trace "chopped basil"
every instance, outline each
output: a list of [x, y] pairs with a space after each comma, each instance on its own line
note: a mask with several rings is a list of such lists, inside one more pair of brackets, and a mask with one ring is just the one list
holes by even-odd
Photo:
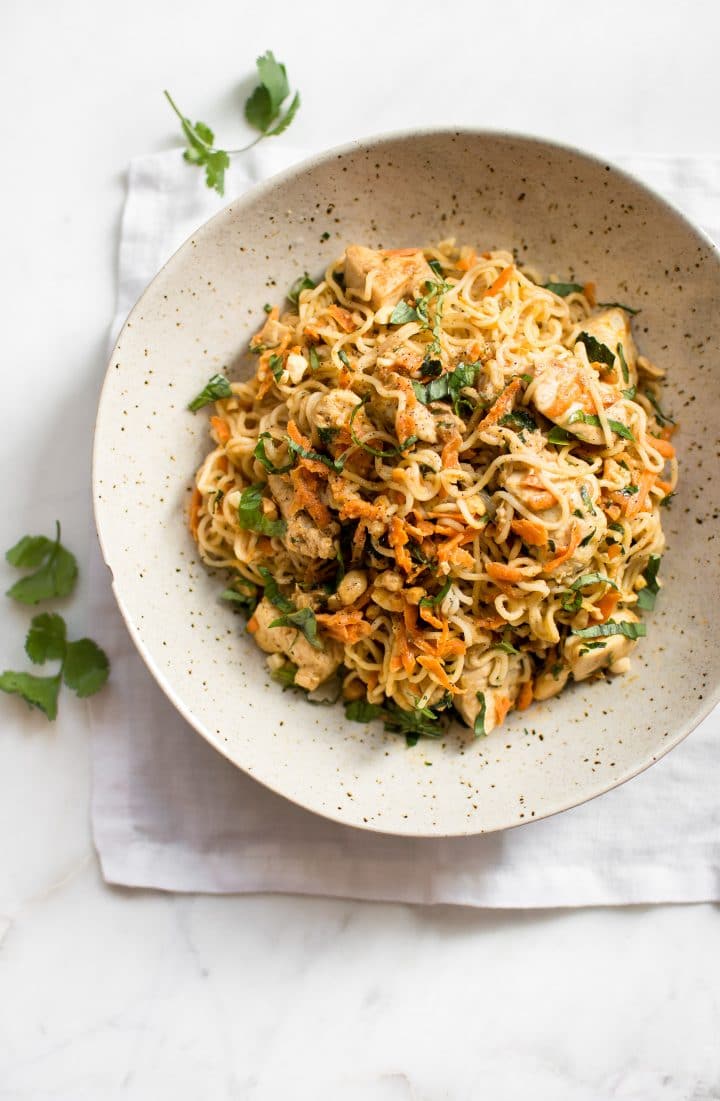
[[621, 390], [621, 392], [624, 397], [629, 400], [634, 400], [636, 396], [637, 392], [637, 387], [633, 385], [633, 386], [628, 389]]
[[674, 499], [675, 494], [673, 491], [665, 496], [660, 500], [660, 506], [668, 508], [671, 504], [673, 497]]
[[241, 529], [253, 531], [268, 536], [284, 536], [286, 529], [286, 522], [281, 519], [272, 520], [265, 516], [262, 509], [263, 487], [260, 483], [245, 488], [242, 493], [238, 508], [238, 521]]
[[624, 535], [624, 527], [621, 523], [614, 521], [608, 525], [609, 529], [619, 532], [620, 534]]
[[591, 573], [580, 577], [573, 582], [570, 587], [574, 590], [578, 590], [587, 586], [601, 583], [610, 586], [618, 591], [618, 585], [606, 576], [598, 573]]
[[537, 428], [537, 423], [531, 414], [524, 410], [516, 410], [512, 412], [504, 415], [498, 423], [502, 426], [510, 426], [518, 428], [521, 431], [535, 431]]
[[594, 527], [581, 541], [579, 545], [580, 547], [584, 547], [588, 545], [592, 539], [595, 533]]
[[264, 594], [271, 603], [282, 612], [291, 612], [295, 610], [295, 607], [291, 601], [280, 592], [278, 585], [270, 571], [264, 567], [259, 567], [259, 571], [264, 581]]
[[408, 303], [401, 299], [395, 306], [389, 319], [389, 323], [395, 325], [401, 325], [413, 321], [418, 320], [418, 314], [416, 309]]
[[217, 510], [222, 501], [225, 495], [225, 491], [219, 488], [214, 495], [212, 509], [214, 514]]
[[270, 357], [269, 364], [271, 371], [276, 382], [279, 382], [284, 370], [284, 363], [282, 355], [272, 354]]
[[481, 365], [477, 363], [461, 363], [452, 371], [432, 380], [426, 384], [413, 381], [412, 385], [416, 396], [423, 404], [429, 404], [435, 401], [449, 400], [452, 404], [456, 414], [461, 415], [460, 404], [462, 400], [461, 393], [463, 388], [473, 386], [478, 371]]
[[609, 347], [591, 335], [585, 332], [581, 332], [576, 341], [583, 344], [587, 351], [589, 362], [605, 363], [608, 367], [614, 367], [615, 355]]
[[428, 265], [431, 269], [440, 279], [444, 278], [443, 270], [441, 264], [438, 260], [433, 258], [427, 261]]
[[439, 377], [442, 373], [443, 368], [440, 359], [431, 359], [426, 357], [423, 361], [421, 366], [420, 373], [423, 378], [432, 379]]
[[672, 425], [676, 423], [671, 416], [664, 413], [660, 406], [656, 397], [649, 391], [644, 391], [643, 394], [651, 404], [655, 412], [655, 417], [659, 424], [667, 426]]
[[639, 491], [639, 486], [635, 484], [629, 484], [620, 491], [622, 495], [627, 496], [632, 496], [636, 495]]
[[217, 400], [225, 399], [232, 396], [232, 389], [226, 377], [216, 374], [211, 377], [206, 385], [188, 405], [188, 409], [194, 412], [207, 405]]
[[604, 308], [618, 308], [623, 310], [633, 316], [639, 314], [640, 310], [619, 302], [601, 302], [597, 304]]
[[432, 607], [440, 605], [449, 591], [453, 581], [448, 577], [439, 592], [434, 597], [425, 597], [420, 600], [420, 606]]
[[345, 459], [342, 455], [339, 459], [334, 459], [321, 453], [306, 448], [288, 437], [286, 442], [289, 450], [291, 453], [313, 461], [320, 462], [336, 473], [340, 473], [343, 471]]
[[619, 359], [621, 367], [623, 379], [627, 384], [629, 381], [629, 369], [625, 357], [622, 343], [618, 343], [617, 348], [617, 355]]
[[368, 723], [378, 718], [382, 713], [382, 707], [378, 705], [369, 703], [366, 699], [359, 699], [345, 702], [345, 712], [347, 720], [363, 723]]
[[253, 451], [253, 457], [261, 463], [269, 473], [276, 474], [282, 474], [293, 468], [294, 460], [282, 466], [275, 466], [266, 454], [265, 445], [265, 439], [272, 439], [270, 433], [265, 432], [260, 434], [258, 441]]
[[473, 732], [476, 738], [485, 737], [487, 733], [485, 729], [486, 707], [486, 699], [484, 693], [477, 691], [476, 696], [480, 703], [480, 708], [474, 722], [473, 728]]
[[653, 610], [658, 592], [660, 588], [657, 579], [658, 572], [661, 560], [661, 555], [651, 555], [648, 560], [648, 564], [642, 575], [646, 583], [645, 587], [638, 592], [637, 606], [644, 611]]
[[578, 591], [567, 591], [561, 594], [561, 604], [563, 611], [570, 613], [575, 613], [581, 607], [582, 601], [582, 594]]
[[573, 436], [564, 429], [558, 426], [554, 426], [546, 437], [548, 442], [557, 445], [563, 445], [575, 439]]
[[579, 652], [580, 655], [584, 654], [596, 649], [604, 648], [607, 644], [603, 641], [597, 641], [595, 642], [588, 642]]
[[580, 490], [580, 495], [587, 510], [590, 515], [595, 515], [596, 511], [593, 505], [588, 488], [584, 483]]
[[316, 649], [324, 649], [323, 644], [319, 637], [315, 614], [311, 608], [304, 607], [291, 612], [285, 613], [270, 623], [268, 627], [293, 627], [300, 631], [311, 645]]
[[338, 357], [343, 364], [346, 368], [350, 368], [351, 365], [347, 354], [343, 348], [338, 353]]
[[571, 633], [577, 637], [586, 638], [597, 638], [618, 635], [623, 635], [630, 639], [636, 639], [647, 634], [646, 624], [626, 621], [617, 622], [610, 620], [605, 623], [595, 625], [582, 629], [573, 629]]
[[302, 276], [295, 280], [288, 291], [287, 298], [293, 304], [298, 305], [301, 292], [306, 289], [313, 289], [317, 284], [312, 280], [306, 271]]
[[332, 426], [320, 426], [316, 429], [322, 445], [328, 447], [339, 433], [339, 428]]
[[503, 637], [501, 641], [492, 645], [491, 649], [500, 651], [507, 654], [517, 654], [520, 652], [508, 641], [509, 635], [512, 633], [507, 629], [503, 632]]
[[549, 282], [543, 285], [544, 289], [548, 290], [561, 297], [566, 297], [572, 293], [584, 293], [583, 285], [572, 282]]
[[[571, 424], [581, 422], [588, 425], [596, 427], [601, 427], [601, 422], [599, 417], [594, 414], [588, 414], [581, 410], [576, 410], [570, 417], [568, 423]], [[612, 431], [624, 438], [634, 441], [634, 436], [631, 430], [621, 422], [609, 418], [607, 422]]]
[[247, 592], [240, 592], [235, 588], [227, 588], [220, 595], [220, 599], [224, 600], [236, 606], [247, 614], [253, 613], [256, 607], [258, 602], [258, 591], [255, 585], [242, 579], [237, 579], [234, 584], [239, 585], [247, 586]]
[[320, 366], [320, 361], [315, 347], [312, 344], [309, 348], [309, 361], [310, 369], [314, 371], [318, 370]]
[[278, 683], [282, 685], [284, 690], [295, 685], [295, 676], [298, 670], [297, 666], [290, 662], [286, 662], [281, 666], [271, 672], [271, 678]]
[[550, 671], [551, 674], [555, 680], [559, 679], [560, 674], [561, 674], [564, 667], [562, 662], [558, 661], [551, 666]]

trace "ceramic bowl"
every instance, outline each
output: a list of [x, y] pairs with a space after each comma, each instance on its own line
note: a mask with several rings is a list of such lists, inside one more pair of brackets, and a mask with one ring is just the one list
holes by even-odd
[[[581, 803], [629, 779], [680, 743], [718, 699], [720, 660], [713, 605], [720, 583], [716, 519], [720, 510], [717, 452], [720, 427], [720, 362], [717, 348], [720, 260], [710, 242], [662, 199], [613, 166], [568, 148], [528, 138], [480, 132], [425, 132], [367, 140], [315, 157], [259, 186], [201, 227], [154, 279], [129, 317], [110, 360], [98, 413], [94, 461], [94, 494], [98, 532], [118, 603], [141, 655], [167, 695], [195, 729], [233, 764], [298, 804], [346, 824], [396, 834], [450, 836], [497, 830], [537, 819]], [[186, 503], [194, 472], [209, 445], [207, 414], [188, 414], [186, 404], [214, 372], [228, 370], [237, 377], [251, 370], [247, 341], [262, 322], [264, 302], [283, 300], [284, 292], [303, 270], [318, 273], [351, 242], [384, 247], [422, 244], [452, 236], [483, 248], [515, 248], [520, 259], [547, 273], [596, 280], [603, 300], [624, 300], [642, 309], [633, 326], [642, 350], [669, 371], [665, 403], [680, 420], [681, 488], [664, 518], [669, 545], [662, 567], [664, 586], [628, 675], [608, 682], [581, 683], [554, 699], [516, 714], [488, 738], [470, 742], [457, 734], [409, 747], [398, 736], [346, 721], [341, 706], [315, 707], [269, 680], [263, 656], [244, 632], [244, 621], [217, 600], [224, 581], [201, 566], [186, 526]]]

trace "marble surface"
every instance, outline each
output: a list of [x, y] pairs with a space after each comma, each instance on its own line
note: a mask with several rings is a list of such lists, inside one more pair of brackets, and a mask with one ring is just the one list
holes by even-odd
[[[82, 703], [67, 697], [55, 727], [47, 727], [15, 700], [0, 699], [0, 1099], [195, 1098], [335, 1098], [386, 1101], [493, 1098], [702, 1101], [720, 1098], [720, 911], [714, 906], [492, 913], [281, 897], [224, 898], [182, 897], [105, 888], [100, 878], [88, 828], [89, 769], [87, 719]], [[4, 333], [1, 452], [5, 477], [0, 543], [5, 548], [26, 530], [48, 530], [57, 515], [83, 562], [88, 547], [90, 442], [113, 296], [117, 231], [128, 157], [174, 144], [176, 131], [159, 93], [168, 85], [186, 109], [236, 136], [237, 80], [250, 73], [254, 55], [271, 45], [305, 94], [294, 137], [301, 146], [322, 127], [327, 144], [409, 123], [476, 123], [546, 134], [601, 152], [718, 152], [716, 127], [708, 125], [708, 109], [720, 92], [716, 52], [720, 12], [711, 4], [607, 3], [602, 14], [564, 2], [553, 4], [551, 29], [544, 5], [459, 3], [444, 17], [401, 2], [382, 5], [382, 25], [392, 26], [392, 43], [382, 48], [377, 21], [321, 2], [302, 7], [276, 0], [271, 24], [248, 4], [126, 1], [122, 8], [71, 0], [63, 5], [9, 3], [0, 8], [3, 103], [4, 263], [0, 272]], [[2, 668], [18, 664], [27, 614], [6, 604], [0, 640]], [[65, 611], [70, 627], [82, 623], [82, 589]], [[537, 42], [552, 35], [552, 57], [538, 58]], [[1, 564], [0, 585], [8, 587], [11, 571]], [[386, 60], [368, 68], [371, 49]], [[598, 69], [588, 77], [587, 48]], [[430, 73], [431, 91], [418, 91]]]

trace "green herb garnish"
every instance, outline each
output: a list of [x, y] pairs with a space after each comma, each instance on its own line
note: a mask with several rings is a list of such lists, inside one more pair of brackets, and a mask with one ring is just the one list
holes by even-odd
[[353, 408], [349, 421], [349, 426], [351, 437], [354, 443], [368, 453], [376, 457], [385, 458], [391, 457], [402, 454], [416, 443], [419, 438], [416, 436], [410, 436], [398, 446], [385, 450], [380, 450], [372, 447], [363, 442], [357, 435], [353, 427], [353, 423], [358, 412], [367, 402], [370, 399], [366, 398]]
[[44, 536], [26, 536], [6, 552], [6, 559], [13, 567], [35, 571], [18, 580], [5, 594], [22, 604], [35, 604], [42, 600], [68, 596], [73, 590], [77, 579], [78, 569], [75, 556], [60, 543], [61, 531], [60, 524], [56, 521], [56, 536], [54, 541]]
[[590, 362], [604, 363], [609, 367], [614, 367], [615, 355], [609, 347], [586, 332], [581, 332], [577, 338], [577, 343], [581, 343], [585, 346]]
[[485, 694], [477, 691], [476, 696], [480, 703], [480, 708], [473, 725], [473, 733], [476, 738], [488, 736], [485, 729], [486, 709], [486, 699]]
[[563, 445], [569, 442], [574, 441], [575, 437], [559, 426], [554, 426], [546, 437], [548, 442], [557, 445]]
[[[570, 424], [581, 422], [588, 425], [600, 428], [602, 427], [600, 419], [596, 414], [588, 414], [581, 410], [576, 410], [571, 415], [567, 423]], [[611, 419], [607, 419], [607, 423], [611, 430], [621, 437], [634, 441], [635, 438], [631, 430], [621, 422]]]
[[319, 637], [315, 614], [311, 608], [303, 607], [292, 612], [286, 613], [277, 618], [269, 624], [269, 628], [280, 627], [291, 627], [300, 631], [311, 645], [316, 649], [324, 649], [323, 644]]
[[255, 484], [245, 488], [242, 493], [238, 508], [238, 517], [240, 529], [252, 531], [265, 535], [282, 537], [286, 531], [286, 522], [282, 519], [269, 519], [264, 513], [262, 508], [263, 494], [263, 484]]
[[309, 361], [310, 369], [314, 371], [318, 370], [320, 366], [320, 361], [315, 347], [312, 344], [309, 348]]
[[418, 320], [418, 314], [416, 309], [408, 303], [401, 299], [395, 306], [389, 319], [389, 324], [400, 325], [413, 321]]
[[601, 302], [597, 304], [604, 308], [618, 308], [623, 310], [633, 316], [639, 314], [640, 310], [619, 302]]
[[232, 396], [232, 389], [226, 377], [216, 374], [211, 377], [206, 385], [192, 401], [188, 404], [188, 409], [194, 412], [207, 405], [215, 401], [224, 399]]
[[164, 94], [180, 121], [187, 144], [183, 156], [188, 163], [205, 168], [206, 185], [224, 195], [224, 177], [232, 155], [244, 152], [264, 138], [279, 135], [289, 127], [300, 105], [300, 98], [297, 92], [285, 112], [281, 113], [282, 106], [290, 93], [285, 66], [277, 61], [270, 50], [256, 60], [260, 82], [245, 102], [245, 118], [252, 127], [260, 132], [253, 142], [239, 149], [227, 150], [216, 148], [214, 144], [214, 133], [205, 123], [199, 122], [193, 124], [180, 111], [167, 90]]
[[516, 410], [512, 412], [504, 415], [498, 423], [502, 426], [508, 426], [516, 428], [521, 431], [535, 431], [537, 428], [537, 424], [532, 415], [524, 410]]
[[304, 447], [288, 437], [286, 442], [289, 450], [291, 453], [313, 461], [320, 462], [336, 473], [340, 473], [343, 471], [345, 460], [344, 456], [334, 459], [319, 452]]
[[637, 601], [637, 606], [644, 611], [648, 611], [653, 610], [660, 587], [657, 578], [659, 568], [661, 561], [661, 555], [650, 555], [647, 566], [642, 575], [647, 585], [639, 591]]
[[583, 483], [580, 490], [580, 495], [587, 511], [591, 515], [595, 515], [596, 513], [589, 491], [586, 485]]
[[578, 578], [570, 585], [571, 589], [576, 590], [595, 584], [604, 584], [618, 590], [617, 584], [606, 576], [598, 573], [591, 573]]
[[41, 678], [32, 674], [6, 671], [0, 675], [0, 691], [20, 695], [30, 706], [39, 709], [51, 720], [56, 719], [58, 695], [62, 681], [82, 699], [94, 694], [105, 684], [109, 674], [109, 662], [106, 655], [92, 640], [84, 638], [71, 642], [67, 642], [65, 622], [59, 614], [43, 613], [33, 618], [26, 638], [25, 649], [33, 664], [43, 664], [49, 660], [59, 660], [61, 664], [58, 674]]
[[281, 474], [290, 470], [294, 465], [294, 459], [282, 466], [275, 466], [266, 454], [265, 443], [265, 439], [272, 439], [271, 433], [264, 432], [258, 437], [258, 441], [253, 451], [253, 457], [261, 463], [269, 473], [276, 474]]
[[439, 592], [434, 597], [424, 597], [419, 601], [420, 606], [432, 607], [440, 605], [449, 591], [453, 581], [448, 577]]
[[628, 638], [633, 639], [646, 636], [647, 632], [645, 624], [626, 621], [617, 622], [610, 620], [605, 623], [595, 625], [581, 629], [572, 629], [571, 633], [577, 637], [586, 638], [596, 638], [617, 635], [623, 635]]
[[656, 397], [651, 392], [646, 390], [643, 394], [653, 407], [656, 419], [658, 423], [664, 426], [674, 425], [676, 423], [672, 417], [664, 413], [660, 406]]
[[317, 284], [312, 279], [306, 271], [302, 276], [298, 277], [293, 283], [287, 293], [288, 300], [295, 305], [299, 305], [299, 298], [302, 291], [306, 289], [314, 289]]
[[566, 297], [572, 293], [584, 293], [584, 287], [580, 284], [572, 282], [549, 282], [543, 285], [544, 288], [561, 297]]
[[629, 369], [625, 357], [622, 343], [618, 343], [617, 348], [617, 355], [620, 362], [623, 379], [625, 383], [629, 383]]

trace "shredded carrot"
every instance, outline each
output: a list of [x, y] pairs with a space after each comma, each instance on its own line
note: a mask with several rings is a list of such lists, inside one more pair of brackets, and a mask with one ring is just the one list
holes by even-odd
[[503, 270], [490, 287], [485, 291], [484, 296], [488, 297], [497, 295], [507, 283], [511, 276], [514, 270], [512, 265]]
[[593, 282], [586, 282], [583, 287], [583, 292], [588, 301], [588, 302], [591, 307], [595, 307], [596, 303], [596, 284]]
[[449, 469], [457, 466], [459, 458], [459, 452], [462, 442], [462, 438], [459, 433], [454, 433], [442, 448], [441, 456], [443, 468]]
[[515, 705], [517, 710], [526, 710], [532, 702], [534, 693], [532, 681], [524, 681], [521, 687]]
[[196, 485], [193, 489], [189, 510], [189, 529], [193, 537], [197, 538], [199, 522], [199, 512], [202, 500], [202, 494]]
[[664, 440], [669, 440], [674, 434], [677, 430], [677, 425], [673, 424], [671, 425], [667, 425], [661, 429], [660, 437]]
[[337, 320], [343, 330], [347, 333], [353, 332], [357, 327], [351, 313], [346, 309], [337, 305], [331, 305], [328, 309], [328, 313]]
[[411, 604], [406, 600], [404, 603], [403, 613], [406, 629], [409, 635], [417, 633], [418, 606]]
[[444, 689], [454, 694], [460, 693], [461, 689], [457, 688], [449, 679], [441, 663], [437, 658], [423, 655], [418, 658], [418, 663], [437, 680]]
[[434, 615], [430, 608], [426, 605], [420, 605], [419, 610], [420, 617], [431, 626], [438, 630], [441, 630], [443, 626], [443, 621]]
[[537, 490], [524, 494], [524, 500], [528, 507], [535, 511], [543, 511], [552, 507], [555, 503], [556, 498], [549, 490]]
[[294, 514], [301, 511], [307, 511], [315, 523], [320, 529], [324, 529], [331, 523], [332, 517], [329, 509], [320, 498], [320, 492], [323, 482], [322, 477], [316, 472], [308, 468], [303, 460], [301, 463], [291, 471], [290, 476], [294, 491], [291, 507]]
[[511, 521], [511, 528], [527, 545], [536, 546], [542, 546], [546, 544], [548, 540], [547, 530], [545, 526], [537, 521], [522, 518]]
[[607, 548], [607, 558], [614, 559], [620, 556], [621, 552], [621, 548], [620, 544], [616, 543], [611, 543]]
[[477, 252], [472, 248], [466, 255], [458, 260], [456, 266], [458, 270], [466, 272], [477, 263]]
[[211, 425], [215, 432], [220, 444], [224, 444], [227, 443], [231, 436], [231, 432], [227, 423], [222, 417], [212, 416], [210, 420]]
[[316, 613], [316, 620], [326, 634], [340, 642], [352, 644], [368, 636], [372, 631], [372, 625], [364, 619], [361, 611], [356, 609], [347, 609], [332, 613]]
[[665, 495], [669, 494], [672, 490], [672, 483], [658, 479], [656, 481], [656, 485], [661, 491]]
[[510, 698], [506, 696], [497, 696], [495, 699], [495, 715], [498, 725], [502, 725], [508, 713], [511, 708], [512, 702]]
[[253, 615], [248, 621], [246, 627], [247, 631], [252, 634], [256, 633], [260, 625], [256, 615]]
[[365, 523], [360, 522], [357, 527], [353, 536], [352, 543], [352, 553], [353, 561], [357, 561], [361, 558], [366, 540], [367, 530]]
[[500, 395], [486, 416], [479, 423], [477, 427], [477, 431], [482, 431], [497, 423], [505, 414], [509, 412], [515, 397], [521, 386], [521, 380], [517, 378], [510, 383]]
[[491, 561], [487, 563], [486, 571], [493, 580], [501, 582], [514, 583], [520, 582], [524, 579], [524, 575], [521, 569], [503, 563]]
[[389, 542], [394, 551], [396, 561], [399, 567], [404, 570], [406, 574], [411, 572], [413, 568], [412, 560], [406, 546], [409, 540], [402, 520], [397, 516], [393, 516], [390, 522], [389, 533]]
[[581, 529], [579, 524], [573, 524], [570, 540], [567, 546], [546, 563], [544, 567], [544, 572], [551, 572], [570, 559], [579, 545], [581, 537]]
[[650, 491], [655, 481], [655, 473], [649, 470], [645, 470], [640, 476], [638, 484], [638, 493], [634, 495], [629, 500], [627, 508], [627, 514], [628, 518], [634, 517], [646, 507]]
[[611, 504], [604, 507], [604, 510], [606, 514], [611, 521], [616, 522], [619, 518], [621, 514], [621, 510], [619, 506], [615, 504]]
[[397, 668], [401, 667], [409, 675], [413, 673], [416, 662], [409, 646], [404, 620], [396, 619], [395, 644], [395, 651], [391, 665], [399, 661]]
[[603, 623], [607, 621], [613, 613], [617, 605], [621, 599], [621, 593], [611, 590], [603, 596], [596, 606], [601, 613]]
[[668, 440], [659, 438], [649, 437], [650, 446], [662, 456], [669, 459], [675, 457], [676, 452], [674, 447]]
[[503, 617], [498, 614], [474, 617], [474, 624], [482, 629], [496, 631], [508, 625], [507, 622]]

